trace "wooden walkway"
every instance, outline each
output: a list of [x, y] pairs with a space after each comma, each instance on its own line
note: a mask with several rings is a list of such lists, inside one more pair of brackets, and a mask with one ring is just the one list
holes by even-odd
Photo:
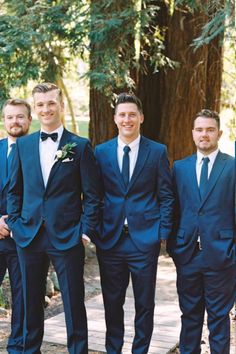
[[[149, 351], [150, 354], [165, 354], [175, 347], [178, 342], [180, 327], [180, 310], [179, 310], [175, 284], [176, 278], [174, 266], [171, 259], [161, 255], [159, 263], [157, 281], [156, 300], [156, 304], [154, 320], [155, 325], [152, 339]], [[89, 341], [89, 350], [106, 352], [104, 347], [105, 337], [105, 326], [102, 296], [99, 295], [86, 302], [87, 315], [88, 319]], [[62, 313], [45, 321], [45, 330], [44, 341], [61, 344], [66, 344], [66, 334], [64, 313]], [[125, 306], [125, 342], [123, 350], [123, 354], [130, 354], [134, 332], [133, 328], [134, 314], [134, 305], [131, 286], [128, 288]]]

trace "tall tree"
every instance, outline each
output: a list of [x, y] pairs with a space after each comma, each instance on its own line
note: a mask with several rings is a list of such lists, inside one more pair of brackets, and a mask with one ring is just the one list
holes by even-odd
[[[144, 106], [145, 120], [143, 126], [143, 131], [145, 135], [153, 139], [166, 143], [169, 148], [171, 160], [181, 157], [193, 151], [193, 145], [191, 136], [192, 120], [197, 111], [206, 106], [213, 109], [219, 110], [221, 80], [222, 68], [222, 38], [223, 31], [221, 27], [211, 33], [211, 38], [207, 44], [202, 39], [201, 46], [196, 50], [193, 43], [196, 38], [200, 40], [203, 28], [216, 16], [220, 16], [218, 10], [212, 5], [211, 7], [199, 6], [200, 1], [179, 1], [178, 5], [172, 1], [156, 0], [143, 0], [141, 9], [137, 11], [133, 1], [129, 2], [131, 11], [136, 12], [135, 25], [132, 25], [131, 33], [128, 25], [122, 27], [122, 35], [115, 27], [109, 28], [113, 41], [106, 40], [106, 47], [103, 41], [97, 41], [92, 53], [94, 62], [98, 64], [95, 58], [105, 58], [109, 54], [111, 66], [104, 59], [105, 69], [97, 65], [97, 77], [101, 78], [104, 71], [111, 70], [113, 64], [116, 70], [116, 60], [111, 49], [114, 43], [118, 49], [115, 54], [121, 59], [119, 64], [122, 68], [123, 62], [130, 64], [128, 69], [126, 66], [126, 75], [125, 82], [121, 76], [122, 88], [132, 88], [141, 98]], [[110, 114], [110, 110], [104, 110], [104, 114], [99, 117], [99, 111], [97, 110], [96, 120], [97, 124], [96, 136], [92, 135], [94, 144], [114, 135], [114, 128], [108, 124], [109, 118], [105, 114]], [[137, 64], [137, 50], [122, 51], [122, 43], [130, 43], [127, 39], [127, 33], [137, 39], [137, 23], [139, 27], [139, 59]], [[106, 84], [96, 88], [103, 93], [102, 105], [107, 104], [111, 96], [110, 92], [106, 92]], [[112, 93], [119, 93], [119, 88], [114, 80], [105, 80], [109, 82]], [[98, 101], [94, 104], [94, 97], [92, 94], [90, 104], [91, 110], [98, 105]], [[99, 124], [107, 134], [100, 140]], [[116, 38], [119, 38], [120, 42], [116, 44]], [[121, 47], [122, 55], [118, 55]], [[214, 77], [214, 85], [210, 85]], [[130, 79], [133, 85], [128, 85]], [[90, 122], [93, 124], [93, 114]], [[115, 17], [119, 19], [119, 12]]]
[[[219, 111], [220, 105], [220, 93], [222, 73], [222, 38], [219, 36], [215, 37], [208, 45], [204, 45], [196, 50], [192, 45], [194, 39], [200, 36], [203, 27], [207, 22], [209, 18], [202, 10], [197, 10], [192, 12], [185, 6], [180, 6], [174, 9], [172, 14], [163, 0], [160, 12], [157, 16], [157, 22], [160, 17], [166, 19], [166, 23], [162, 24], [163, 28], [166, 28], [165, 39], [165, 55], [177, 64], [174, 69], [169, 67], [162, 69], [157, 73], [154, 73], [154, 69], [152, 64], [148, 62], [148, 75], [141, 75], [139, 89], [140, 95], [144, 103], [146, 120], [143, 127], [144, 134], [155, 140], [158, 140], [168, 145], [170, 158], [172, 161], [192, 153], [194, 148], [191, 135], [192, 125], [192, 119], [199, 110], [206, 107]], [[156, 88], [148, 91], [142, 88], [153, 87]], [[149, 101], [152, 108], [150, 111], [149, 107]]]

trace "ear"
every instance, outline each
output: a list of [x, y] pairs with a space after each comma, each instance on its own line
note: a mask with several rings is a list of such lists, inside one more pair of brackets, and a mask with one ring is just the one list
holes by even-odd
[[140, 123], [142, 124], [144, 121], [144, 115], [142, 114], [140, 118]]
[[218, 141], [220, 139], [223, 133], [222, 129], [221, 131], [220, 129], [218, 135]]

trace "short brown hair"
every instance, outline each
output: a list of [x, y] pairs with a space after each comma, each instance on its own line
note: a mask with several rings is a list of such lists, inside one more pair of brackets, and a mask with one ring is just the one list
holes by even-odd
[[26, 107], [28, 115], [28, 117], [31, 117], [31, 107], [27, 101], [22, 99], [15, 98], [11, 98], [7, 100], [6, 100], [2, 108], [2, 114], [3, 118], [4, 116], [5, 107], [9, 105], [15, 106], [22, 105]]
[[34, 95], [36, 93], [45, 93], [50, 91], [57, 90], [58, 92], [58, 96], [61, 102], [62, 102], [63, 98], [61, 89], [55, 84], [53, 83], [40, 83], [42, 84], [37, 84], [32, 91], [32, 95]]
[[115, 113], [117, 108], [117, 107], [119, 104], [126, 103], [134, 103], [137, 107], [140, 113], [143, 114], [143, 110], [141, 100], [136, 96], [132, 93], [122, 93], [118, 95], [116, 100], [115, 103]]
[[202, 109], [201, 111], [197, 113], [195, 119], [194, 117], [194, 121], [199, 117], [207, 118], [211, 118], [215, 119], [215, 120], [217, 123], [219, 130], [220, 128], [220, 117], [218, 113], [218, 112], [208, 109]]

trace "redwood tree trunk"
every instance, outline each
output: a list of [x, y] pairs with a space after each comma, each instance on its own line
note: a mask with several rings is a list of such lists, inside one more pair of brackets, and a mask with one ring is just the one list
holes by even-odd
[[[207, 20], [205, 15], [198, 13], [191, 14], [183, 9], [174, 10], [173, 16], [169, 16], [168, 31], [166, 37], [166, 56], [180, 64], [176, 69], [165, 68], [156, 74], [152, 74], [154, 68], [149, 64], [149, 74], [140, 78], [140, 86], [138, 90], [144, 105], [145, 120], [143, 126], [143, 134], [153, 139], [167, 144], [171, 162], [194, 152], [194, 145], [192, 141], [192, 121], [197, 112], [204, 108], [219, 110], [221, 81], [222, 73], [222, 51], [219, 38], [213, 41], [210, 45], [202, 47], [195, 51], [191, 44], [194, 38], [200, 35], [201, 29], [203, 25]], [[167, 11], [163, 6], [162, 10], [166, 17]]]
[[113, 118], [113, 110], [111, 104], [106, 96], [101, 92], [95, 89], [90, 88], [90, 101], [89, 106], [90, 112], [89, 135], [92, 145], [94, 146], [105, 141], [110, 139], [116, 134], [116, 130]]

